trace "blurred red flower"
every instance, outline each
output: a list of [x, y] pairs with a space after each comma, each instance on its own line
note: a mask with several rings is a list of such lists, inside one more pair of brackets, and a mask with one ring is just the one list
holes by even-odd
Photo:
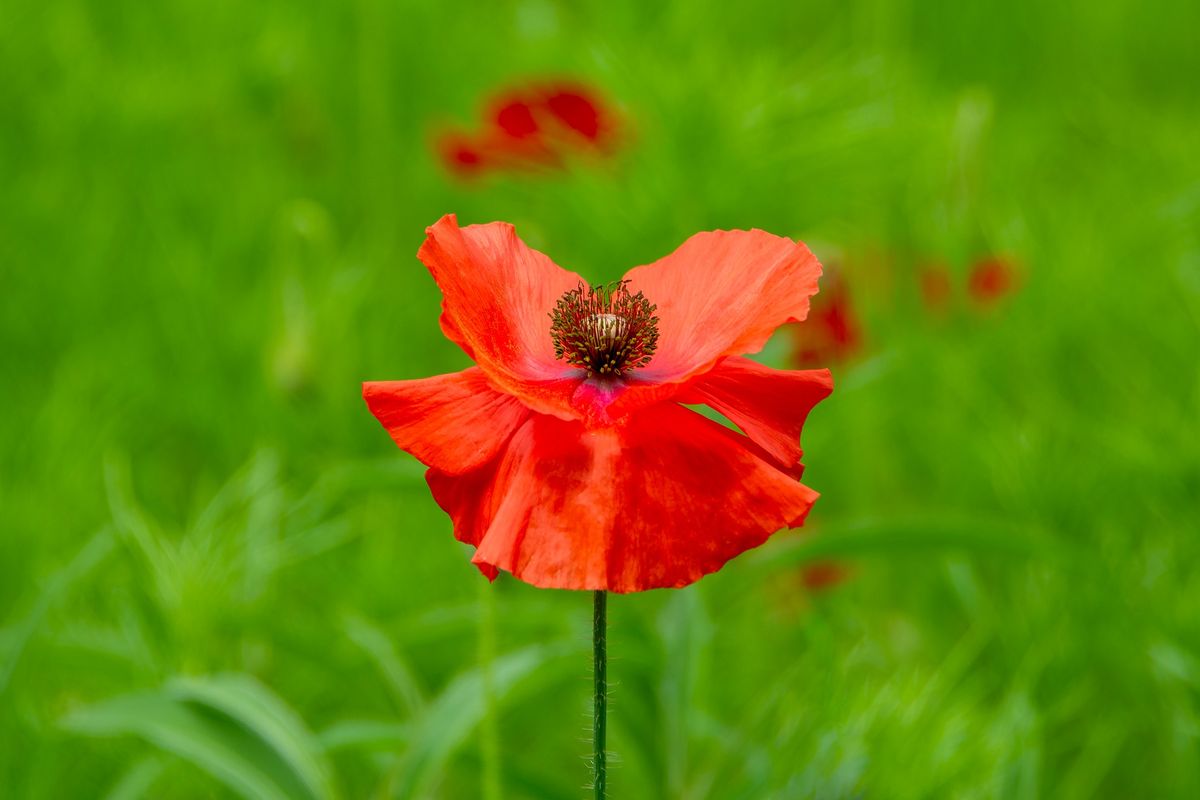
[[801, 586], [810, 593], [817, 593], [828, 590], [848, 580], [852, 574], [852, 570], [848, 565], [835, 561], [819, 561], [806, 566], [800, 571]]
[[444, 164], [452, 171], [461, 176], [476, 175], [489, 166], [488, 160], [484, 152], [473, 140], [461, 134], [446, 134], [438, 141], [438, 149]]
[[863, 337], [859, 321], [847, 286], [839, 271], [831, 271], [825, 276], [823, 291], [814, 299], [807, 323], [789, 326], [792, 340], [791, 364], [801, 368], [810, 368], [820, 364], [838, 364], [847, 362], [861, 351]]
[[949, 270], [942, 264], [932, 264], [921, 269], [918, 276], [921, 297], [927, 309], [938, 314], [944, 313], [949, 307], [953, 290]]
[[577, 83], [559, 82], [533, 85], [507, 90], [490, 101], [484, 128], [474, 136], [457, 130], [445, 132], [438, 138], [437, 148], [444, 165], [452, 172], [462, 177], [478, 176], [483, 172], [561, 166], [569, 155], [606, 154], [614, 147], [618, 128], [615, 114], [602, 100], [598, 92]]
[[977, 305], [987, 307], [995, 304], [1014, 291], [1017, 285], [1017, 273], [1011, 261], [1004, 257], [992, 255], [979, 260], [972, 266], [968, 280], [968, 292]]
[[[452, 517], [456, 538], [477, 548], [472, 561], [491, 579], [501, 570], [540, 587], [626, 592], [687, 585], [783, 528], [800, 526], [818, 494], [801, 484], [800, 431], [810, 409], [833, 390], [829, 370], [776, 371], [741, 356], [761, 349], [777, 326], [805, 318], [822, 268], [804, 244], [756, 230], [698, 233], [654, 264], [634, 268], [621, 282], [594, 288], [523, 243], [505, 222], [460, 228], [452, 215], [430, 227], [419, 255], [443, 291], [442, 331], [477, 363], [462, 372], [418, 380], [364, 383], [366, 404], [400, 447], [422, 460], [435, 501]], [[681, 405], [706, 404], [739, 426], [743, 435]]]

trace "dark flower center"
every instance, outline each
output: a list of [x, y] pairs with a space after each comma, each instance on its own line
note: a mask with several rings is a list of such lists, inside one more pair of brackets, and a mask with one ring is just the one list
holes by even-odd
[[618, 281], [607, 285], [587, 286], [581, 283], [578, 287], [563, 294], [550, 314], [552, 320], [551, 331], [556, 357], [585, 370], [591, 375], [619, 377], [631, 370], [648, 364], [657, 346], [658, 334], [658, 318], [652, 314], [657, 309], [640, 292], [631, 295], [626, 287], [627, 281]]

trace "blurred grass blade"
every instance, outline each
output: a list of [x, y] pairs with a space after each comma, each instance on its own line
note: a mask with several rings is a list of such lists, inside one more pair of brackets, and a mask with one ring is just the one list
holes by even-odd
[[673, 593], [660, 613], [657, 627], [661, 642], [663, 663], [659, 683], [658, 705], [662, 716], [660, 732], [663, 737], [665, 784], [669, 797], [685, 796], [689, 769], [689, 740], [695, 733], [692, 720], [700, 710], [697, 705], [708, 662], [708, 647], [713, 635], [703, 600], [703, 587], [695, 585]]
[[818, 535], [780, 540], [756, 552], [750, 561], [757, 566], [771, 568], [791, 566], [832, 558], [848, 558], [918, 554], [929, 551], [978, 553], [1023, 558], [1062, 559], [1061, 546], [1048, 536], [1034, 536], [1026, 529], [1007, 522], [973, 519], [893, 519], [877, 518], [822, 526]]
[[179, 580], [178, 569], [178, 554], [159, 533], [137, 503], [133, 493], [128, 461], [123, 456], [111, 455], [106, 460], [104, 469], [106, 492], [115, 530], [119, 538], [132, 545], [144, 558], [157, 587], [160, 597], [165, 601], [178, 601]]
[[425, 468], [418, 462], [390, 457], [385, 459], [378, 459], [348, 463], [326, 470], [306, 494], [291, 508], [291, 513], [300, 524], [315, 524], [328, 515], [331, 508], [342, 506], [352, 497], [361, 492], [378, 489], [393, 489], [399, 485], [424, 486]]
[[245, 482], [245, 489], [249, 508], [244, 529], [245, 553], [245, 564], [243, 576], [243, 589], [248, 600], [257, 600], [267, 591], [278, 565], [283, 523], [284, 492], [280, 484], [278, 457], [271, 450], [260, 450], [252, 459]]
[[360, 533], [344, 519], [335, 519], [328, 522], [316, 525], [291, 534], [280, 544], [279, 567], [285, 567], [293, 565], [333, 549], [347, 542]]
[[155, 531], [133, 495], [128, 460], [122, 456], [110, 455], [106, 460], [104, 468], [105, 483], [108, 501], [114, 524], [119, 535], [134, 542], [154, 569], [156, 574], [167, 571], [161, 567], [168, 556], [159, 542]]
[[75, 712], [64, 721], [67, 728], [83, 734], [102, 736], [126, 734], [138, 735], [160, 748], [177, 755], [208, 772], [241, 796], [253, 800], [287, 800], [307, 796], [300, 781], [294, 778], [289, 782], [282, 773], [284, 765], [277, 759], [269, 764], [273, 756], [262, 742], [229, 718], [178, 702], [159, 693], [125, 695]]
[[62, 723], [70, 730], [94, 736], [137, 735], [203, 769], [237, 793], [251, 800], [324, 800], [335, 796], [325, 768], [316, 752], [317, 745], [290, 710], [254, 680], [245, 676], [223, 676], [211, 679], [180, 679], [161, 691], [125, 695], [72, 712]]
[[196, 530], [210, 529], [220, 526], [224, 520], [234, 515], [242, 505], [253, 501], [262, 494], [279, 492], [279, 472], [278, 457], [273, 450], [260, 447], [243, 466], [230, 477], [212, 497], [189, 527]]
[[149, 757], [138, 762], [126, 772], [105, 796], [105, 800], [140, 800], [146, 796], [155, 783], [161, 776], [165, 769], [165, 765], [162, 759], [158, 757]]
[[103, 561], [113, 549], [112, 531], [106, 527], [94, 535], [69, 563], [52, 576], [40, 593], [33, 607], [21, 622], [15, 625], [4, 643], [6, 647], [0, 662], [0, 695], [4, 694], [21, 655], [46, 614], [57, 600], [65, 594], [77, 582], [85, 577]]
[[424, 708], [425, 702], [422, 691], [407, 663], [400, 654], [391, 638], [382, 630], [365, 619], [356, 615], [347, 615], [343, 621], [348, 637], [368, 654], [385, 680], [400, 707], [410, 716], [416, 715]]
[[313, 797], [331, 797], [335, 795], [329, 766], [324, 761], [318, 742], [305, 726], [301, 718], [279, 698], [251, 676], [242, 674], [226, 674], [204, 679], [182, 678], [172, 681], [168, 689], [177, 697], [188, 702], [205, 705], [238, 721], [270, 746], [301, 779]]
[[388, 721], [364, 720], [348, 720], [335, 724], [318, 734], [318, 739], [323, 749], [327, 752], [344, 749], [371, 748], [396, 750], [411, 740], [411, 728], [407, 724]]
[[484, 800], [501, 800], [503, 793], [503, 775], [495, 693], [492, 683], [492, 665], [495, 660], [497, 648], [496, 595], [491, 584], [477, 581], [477, 590], [480, 600], [480, 614], [477, 644], [478, 665], [482, 676], [485, 705], [480, 735], [480, 752], [483, 763], [481, 774], [481, 789]]
[[[486, 708], [483, 676], [479, 668], [464, 672], [449, 685], [426, 710], [412, 730], [412, 744], [399, 763], [391, 778], [389, 796], [402, 800], [425, 797], [443, 766], [482, 721]], [[543, 688], [560, 673], [545, 668], [564, 652], [561, 648], [533, 646], [503, 656], [492, 663], [491, 684], [496, 705], [501, 706], [506, 699], [510, 700], [518, 686]], [[533, 681], [527, 680], [536, 673], [539, 679]]]

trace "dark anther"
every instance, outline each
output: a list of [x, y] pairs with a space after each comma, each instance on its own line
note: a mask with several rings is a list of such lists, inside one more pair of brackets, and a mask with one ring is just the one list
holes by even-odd
[[556, 357], [585, 370], [591, 375], [620, 377], [630, 370], [647, 365], [656, 349], [658, 337], [656, 307], [647, 300], [641, 292], [630, 294], [624, 280], [610, 284], [588, 287], [581, 283], [578, 287], [563, 294], [550, 314], [552, 321], [551, 331]]

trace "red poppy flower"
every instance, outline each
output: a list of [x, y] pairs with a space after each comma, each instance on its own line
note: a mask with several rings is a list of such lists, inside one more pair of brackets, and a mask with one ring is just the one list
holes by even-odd
[[[800, 430], [810, 409], [833, 390], [829, 370], [779, 371], [741, 357], [760, 350], [777, 326], [805, 318], [822, 268], [804, 244], [756, 230], [700, 233], [654, 264], [635, 268], [619, 283], [594, 288], [523, 243], [508, 223], [460, 227], [452, 215], [431, 226], [419, 254], [443, 292], [442, 331], [477, 363], [462, 372], [419, 380], [364, 383], [365, 401], [398, 445], [424, 462], [434, 498], [453, 520], [455, 537], [477, 548], [472, 561], [491, 579], [502, 569], [535, 586], [624, 592], [688, 585], [782, 528], [801, 525], [818, 494], [801, 484]], [[743, 435], [681, 405], [705, 404], [740, 427]]]
[[792, 339], [792, 363], [797, 367], [808, 368], [821, 364], [846, 362], [859, 353], [862, 346], [861, 327], [854, 309], [849, 290], [839, 272], [831, 272], [826, 277], [824, 289], [815, 301], [806, 324], [790, 326]]
[[487, 121], [483, 130], [474, 136], [460, 132], [444, 133], [436, 144], [444, 164], [453, 172], [461, 176], [473, 176], [487, 170], [536, 168], [560, 166], [568, 154], [605, 153], [613, 147], [617, 128], [615, 117], [594, 91], [580, 84], [570, 83], [549, 83], [531, 85], [503, 92], [490, 102]]
[[968, 290], [973, 300], [980, 306], [991, 306], [1001, 300], [1015, 289], [1017, 281], [1017, 274], [1011, 263], [1006, 259], [998, 256], [989, 256], [978, 261], [973, 265], [968, 280]]

